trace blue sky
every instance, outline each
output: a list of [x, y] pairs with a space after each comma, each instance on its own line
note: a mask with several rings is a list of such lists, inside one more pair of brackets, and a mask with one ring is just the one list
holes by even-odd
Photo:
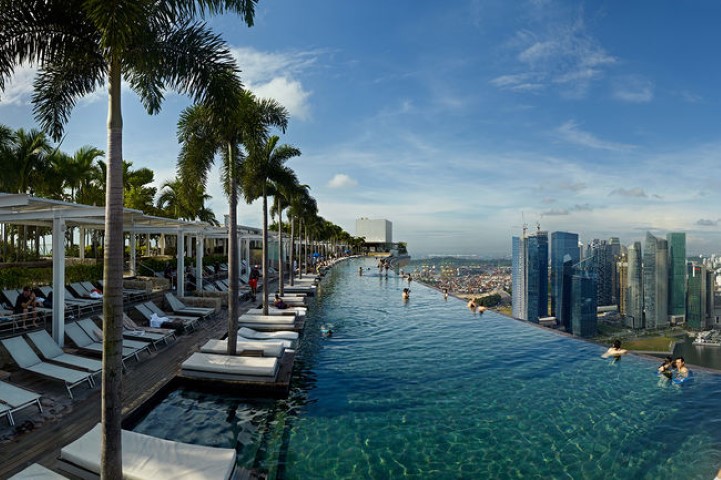
[[[387, 218], [394, 223], [394, 240], [407, 241], [412, 254], [510, 254], [510, 236], [518, 233], [523, 222], [549, 230], [578, 231], [584, 241], [618, 235], [624, 245], [642, 239], [647, 229], [660, 236], [669, 231], [686, 231], [689, 253], [711, 253], [718, 250], [721, 196], [717, 181], [721, 159], [721, 124], [719, 120], [721, 67], [716, 46], [721, 45], [721, 3], [713, 1], [675, 2], [668, 0], [606, 1], [496, 0], [417, 1], [260, 0], [255, 26], [249, 30], [234, 16], [211, 19], [210, 24], [228, 40], [240, 64], [244, 84], [261, 97], [275, 97], [291, 111], [291, 123], [282, 140], [300, 148], [304, 154], [290, 163], [318, 201], [320, 214], [354, 234], [356, 217]], [[147, 116], [132, 93], [124, 90], [124, 157], [138, 167], [152, 167], [158, 184], [173, 177], [179, 147], [174, 133], [179, 112], [189, 103], [185, 97], [169, 94], [160, 115]], [[79, 102], [73, 113], [62, 148], [69, 153], [87, 143], [105, 148], [106, 97], [102, 91]], [[33, 70], [22, 68], [0, 102], [0, 122], [15, 128], [34, 126], [28, 99]], [[215, 172], [210, 181], [211, 207], [221, 219], [227, 207]], [[239, 219], [242, 224], [260, 225], [260, 206], [241, 205]]]

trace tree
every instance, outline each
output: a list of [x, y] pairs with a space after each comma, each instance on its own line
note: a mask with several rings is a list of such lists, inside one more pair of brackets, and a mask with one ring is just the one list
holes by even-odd
[[268, 274], [267, 270], [268, 256], [268, 204], [267, 200], [269, 184], [276, 183], [289, 184], [296, 180], [293, 170], [284, 165], [288, 160], [301, 154], [300, 150], [289, 145], [278, 145], [279, 137], [274, 135], [263, 142], [254, 142], [249, 145], [249, 153], [244, 170], [243, 184], [246, 201], [249, 203], [258, 198], [262, 198], [263, 220], [262, 251], [263, 264], [262, 268], [263, 282], [263, 314], [268, 315]]
[[[278, 215], [277, 235], [278, 241], [279, 293], [281, 297], [284, 293], [284, 276], [285, 274], [282, 237], [283, 233], [283, 211], [289, 206], [292, 199], [302, 188], [309, 188], [305, 185], [301, 186], [297, 178], [294, 173], [292, 175], [282, 179], [282, 182], [272, 182], [272, 187], [274, 199], [274, 203], [271, 209], [271, 216]], [[292, 270], [293, 254], [292, 256], [292, 249], [289, 261], [289, 269]], [[291, 278], [293, 274], [291, 271]]]
[[217, 106], [201, 103], [196, 104], [182, 111], [178, 126], [178, 137], [182, 144], [178, 162], [178, 172], [186, 191], [192, 191], [199, 183], [205, 187], [208, 175], [217, 154], [222, 158], [222, 181], [226, 195], [229, 200], [229, 234], [228, 245], [229, 249], [228, 330], [228, 354], [232, 355], [236, 354], [238, 322], [239, 275], [240, 267], [238, 258], [237, 231], [237, 204], [240, 191], [239, 182], [246, 157], [245, 150], [250, 139], [254, 140], [267, 138], [269, 127], [276, 126], [283, 130], [287, 127], [288, 111], [274, 100], [259, 100], [251, 93], [238, 87], [228, 98], [228, 103], [221, 112]]
[[[105, 225], [104, 274], [105, 285], [103, 314], [104, 344], [103, 348], [101, 477], [105, 479], [122, 479], [121, 445], [122, 317], [123, 236], [122, 213], [123, 207], [121, 81], [124, 77], [150, 114], [155, 114], [160, 110], [166, 87], [187, 94], [197, 101], [206, 101], [220, 77], [236, 77], [237, 68], [224, 42], [196, 18], [226, 11], [241, 13], [247, 25], [252, 25], [257, 0], [178, 0], [171, 2], [151, 2], [132, 0], [47, 0], [41, 4], [31, 0], [0, 0], [0, 90], [4, 90], [6, 81], [13, 76], [15, 65], [23, 63], [40, 66], [33, 93], [34, 112], [42, 128], [58, 141], [77, 99], [108, 83], [108, 162]], [[218, 95], [217, 99], [222, 103], [224, 96]]]

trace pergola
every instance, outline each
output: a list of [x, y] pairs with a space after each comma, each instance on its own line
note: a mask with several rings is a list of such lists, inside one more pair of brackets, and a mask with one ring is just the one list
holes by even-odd
[[[28, 225], [47, 227], [52, 230], [52, 257], [53, 271], [52, 334], [55, 341], [62, 346], [64, 342], [65, 271], [65, 231], [68, 226], [90, 229], [103, 230], [105, 221], [105, 208], [37, 197], [31, 195], [0, 193], [0, 224]], [[202, 266], [205, 238], [228, 238], [228, 227], [215, 227], [203, 222], [193, 222], [146, 215], [140, 210], [124, 208], [122, 219], [124, 232], [130, 235], [130, 273], [136, 275], [136, 239], [138, 235], [160, 234], [177, 236], [177, 294], [184, 297], [185, 271], [185, 243], [183, 239], [188, 236], [196, 238], [196, 278], [202, 278]], [[238, 227], [241, 257], [249, 258], [249, 241], [260, 238], [260, 230], [252, 227]], [[81, 259], [84, 255], [83, 235], [81, 234]]]

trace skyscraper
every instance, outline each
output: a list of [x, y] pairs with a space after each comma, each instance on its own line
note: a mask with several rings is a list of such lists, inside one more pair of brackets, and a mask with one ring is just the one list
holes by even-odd
[[641, 329], [645, 327], [643, 312], [643, 284], [642, 251], [640, 242], [634, 242], [634, 244], [628, 248], [627, 254], [628, 260], [627, 280], [628, 284], [626, 296], [626, 308], [625, 317], [627, 326], [634, 329]]
[[548, 316], [548, 232], [539, 230], [527, 237], [527, 274], [526, 278], [527, 300], [527, 320], [537, 323], [539, 318]]
[[701, 330], [706, 326], [705, 321], [707, 314], [707, 308], [706, 269], [704, 265], [700, 265], [690, 262], [687, 264], [688, 280], [688, 291], [686, 319], [686, 323], [689, 328], [696, 330]]
[[597, 304], [603, 306], [614, 304], [613, 297], [613, 274], [614, 270], [612, 250], [610, 244], [603, 240], [593, 239], [589, 245], [588, 252], [588, 256], [591, 260], [591, 267], [596, 278], [597, 292]]
[[524, 227], [523, 237], [512, 237], [512, 315], [514, 318], [527, 319], [527, 314], [526, 301], [527, 297], [526, 282], [526, 232]]
[[612, 304], [619, 305], [619, 313], [621, 310], [621, 293], [619, 265], [618, 263], [622, 256], [624, 250], [618, 237], [609, 237], [608, 244], [610, 249], [611, 261], [611, 292], [612, 296], [611, 298]]
[[667, 233], [669, 260], [668, 264], [669, 268], [668, 295], [669, 300], [668, 313], [674, 317], [675, 323], [683, 323], [686, 312], [686, 237], [685, 233]]
[[579, 234], [566, 232], [551, 232], [551, 315], [556, 317], [560, 324], [566, 326], [570, 326], [570, 296], [565, 296], [566, 305], [561, 305], [562, 292], [563, 286], [563, 266], [565, 261], [569, 260], [573, 266], [580, 261], [580, 251], [578, 246]]
[[594, 337], [597, 333], [597, 294], [596, 275], [590, 261], [592, 259], [587, 259], [573, 267], [571, 294], [571, 333], [576, 336], [587, 338]]
[[645, 328], [662, 328], [669, 325], [668, 312], [668, 243], [663, 239], [659, 239], [647, 231], [645, 246], [645, 252], [643, 256], [643, 292], [645, 319]]

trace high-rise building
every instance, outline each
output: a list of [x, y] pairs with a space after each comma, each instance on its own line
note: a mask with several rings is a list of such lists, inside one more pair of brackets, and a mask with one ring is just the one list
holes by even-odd
[[570, 295], [565, 298], [566, 303], [562, 305], [563, 275], [563, 268], [565, 261], [570, 261], [573, 266], [580, 261], [580, 251], [578, 245], [579, 238], [577, 233], [561, 232], [551, 232], [551, 250], [550, 254], [551, 262], [551, 315], [556, 317], [560, 325], [568, 327], [570, 324]]
[[624, 252], [617, 257], [615, 264], [616, 266], [616, 286], [618, 290], [618, 308], [619, 314], [623, 317], [625, 317], [627, 312], [628, 278], [628, 254]]
[[683, 323], [686, 312], [686, 234], [673, 232], [667, 234], [668, 249], [669, 257], [668, 265], [669, 269], [668, 290], [668, 314], [674, 318], [674, 323]]
[[662, 328], [669, 326], [668, 309], [668, 244], [666, 240], [657, 238], [647, 231], [645, 246], [645, 252], [643, 256], [643, 292], [645, 319], [645, 328]]
[[526, 297], [527, 293], [526, 288], [526, 232], [524, 227], [523, 237], [512, 237], [512, 317], [520, 319], [527, 319]]
[[634, 329], [642, 329], [645, 325], [643, 313], [643, 283], [642, 252], [640, 241], [635, 243], [627, 249], [627, 255], [628, 271], [627, 276], [628, 286], [626, 292], [626, 308], [625, 317], [627, 326]]
[[591, 261], [591, 267], [596, 278], [597, 292], [597, 304], [601, 306], [606, 306], [615, 304], [613, 297], [613, 283], [614, 261], [610, 244], [603, 240], [595, 239], [589, 244], [588, 251], [588, 257]]
[[539, 230], [527, 237], [527, 274], [526, 278], [527, 300], [527, 320], [538, 323], [539, 318], [543, 318], [548, 316], [548, 232]]
[[619, 273], [618, 266], [619, 268], [619, 261], [623, 253], [623, 248], [618, 237], [609, 237], [608, 244], [610, 249], [611, 261], [611, 302], [619, 307], [619, 313], [621, 310], [621, 291]]
[[687, 265], [688, 279], [687, 307], [686, 316], [686, 323], [689, 328], [696, 330], [702, 330], [706, 325], [706, 317], [708, 316], [707, 303], [707, 291], [706, 286], [707, 278], [706, 267], [701, 264], [696, 264], [690, 261]]
[[596, 275], [592, 265], [588, 265], [591, 259], [587, 259], [573, 267], [571, 291], [571, 333], [576, 336], [587, 338], [594, 337], [597, 333], [597, 294]]

